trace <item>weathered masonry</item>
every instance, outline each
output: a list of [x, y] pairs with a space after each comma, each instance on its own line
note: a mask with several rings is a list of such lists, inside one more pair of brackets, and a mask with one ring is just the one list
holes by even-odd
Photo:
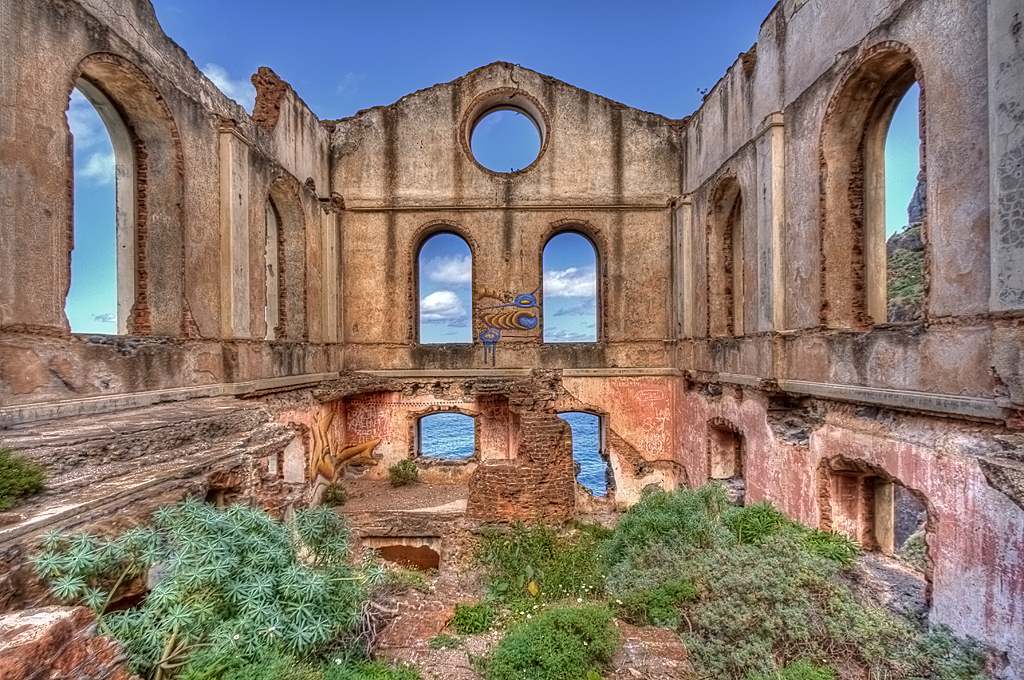
[[[351, 461], [365, 478], [381, 478], [401, 458], [415, 458], [430, 480], [468, 485], [468, 516], [489, 520], [570, 516], [589, 504], [629, 505], [647, 485], [694, 486], [719, 478], [750, 502], [767, 499], [806, 524], [849, 531], [870, 549], [890, 554], [900, 539], [900, 507], [919, 508], [924, 526], [930, 618], [1006, 653], [1006, 678], [1024, 678], [1024, 9], [1018, 0], [782, 0], [763, 22], [758, 43], [736, 61], [692, 116], [677, 121], [633, 109], [515, 65], [497, 63], [343, 120], [322, 121], [268, 68], [252, 76], [259, 95], [252, 116], [224, 96], [162, 31], [147, 0], [3, 0], [0, 8], [0, 428], [0, 442], [47, 463], [52, 479], [45, 495], [16, 508], [0, 523], [0, 605], [17, 608], [33, 585], [22, 564], [32, 540], [48, 527], [124, 522], [185, 494], [206, 494], [214, 503], [248, 495], [274, 511], [309, 501]], [[111, 134], [116, 155], [118, 336], [71, 335], [64, 312], [73, 247], [71, 137], [65, 113], [74, 87], [95, 105]], [[883, 148], [892, 110], [914, 82], [921, 90], [923, 303], [919, 319], [890, 323], [886, 314]], [[546, 242], [565, 231], [581, 234], [594, 245], [598, 272], [597, 342], [561, 344], [543, 342], [542, 256]], [[474, 306], [471, 344], [420, 344], [417, 253], [438, 232], [458, 235], [471, 251]], [[514, 109], [531, 119], [541, 135], [540, 155], [531, 166], [506, 174], [487, 170], [474, 159], [469, 141], [476, 122], [495, 109]], [[575, 484], [568, 428], [555, 414], [573, 411], [598, 415], [611, 484], [608, 501], [593, 499]], [[445, 411], [472, 417], [475, 449], [466, 459], [428, 464], [419, 455], [419, 420]]]

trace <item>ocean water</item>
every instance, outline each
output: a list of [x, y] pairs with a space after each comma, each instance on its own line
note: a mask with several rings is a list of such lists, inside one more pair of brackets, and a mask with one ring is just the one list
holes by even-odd
[[[427, 457], [461, 459], [474, 454], [474, 423], [472, 417], [453, 413], [442, 413], [424, 417], [420, 422], [421, 454]], [[607, 492], [605, 473], [608, 465], [600, 458], [599, 417], [585, 413], [573, 412], [558, 415], [572, 427], [574, 459], [581, 465], [577, 480], [597, 496], [604, 496]]]
[[608, 465], [600, 456], [600, 417], [591, 414], [579, 412], [559, 413], [559, 417], [568, 422], [572, 430], [573, 450], [573, 456], [580, 466], [580, 472], [576, 479], [596, 496], [603, 496], [607, 494], [606, 472]]
[[473, 454], [475, 447], [474, 418], [465, 415], [454, 413], [440, 413], [424, 417], [420, 421], [420, 449], [422, 455], [428, 457], [461, 459]]

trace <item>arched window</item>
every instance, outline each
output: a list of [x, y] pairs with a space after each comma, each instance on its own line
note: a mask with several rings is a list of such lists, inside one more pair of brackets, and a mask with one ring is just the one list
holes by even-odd
[[[897, 107], [920, 77], [912, 56], [907, 47], [894, 43], [886, 43], [875, 48], [841, 83], [824, 116], [821, 155], [823, 163], [822, 244], [825, 298], [822, 305], [822, 319], [829, 327], [864, 328], [888, 321], [886, 226], [887, 201], [886, 194], [886, 144], [890, 125]], [[906, 198], [899, 198], [893, 206], [906, 207]], [[918, 138], [925, 139], [922, 124]], [[923, 263], [923, 252], [918, 260]]]
[[735, 177], [727, 177], [720, 181], [711, 194], [707, 226], [708, 330], [710, 336], [742, 336], [744, 327], [743, 238], [742, 214], [743, 204], [739, 185]]
[[82, 333], [124, 334], [128, 332], [128, 319], [135, 301], [135, 173], [134, 152], [127, 128], [107, 96], [88, 81], [80, 79], [72, 92], [67, 116], [74, 147], [74, 219], [70, 286], [65, 301], [65, 312], [71, 331]]
[[265, 252], [264, 256], [265, 272], [265, 304], [266, 340], [275, 340], [278, 336], [278, 328], [280, 324], [280, 313], [279, 302], [280, 298], [279, 275], [280, 266], [279, 251], [279, 240], [280, 220], [276, 209], [271, 200], [265, 201]]
[[466, 241], [453, 233], [443, 232], [432, 236], [421, 244], [418, 255], [419, 342], [425, 344], [452, 343], [472, 343], [472, 253]]
[[417, 430], [417, 452], [420, 456], [432, 458], [462, 459], [474, 455], [476, 447], [475, 421], [473, 417], [458, 413], [436, 413], [419, 418]]
[[598, 341], [598, 288], [597, 283], [598, 261], [596, 249], [590, 239], [578, 232], [561, 232], [551, 238], [544, 247], [542, 259], [543, 279], [543, 341], [547, 343], [594, 342]]
[[886, 257], [887, 321], [891, 323], [917, 321], [923, 317], [923, 285], [924, 247], [922, 231], [925, 214], [927, 189], [924, 174], [920, 167], [921, 138], [920, 129], [920, 86], [915, 82], [896, 108], [887, 131], [885, 146], [884, 189], [886, 232]]
[[610, 468], [608, 462], [603, 455], [604, 450], [602, 422], [599, 416], [583, 412], [565, 412], [557, 415], [569, 424], [572, 432], [573, 458], [579, 465], [578, 482], [583, 485], [595, 496], [603, 496], [607, 494]]
[[[118, 56], [107, 53], [95, 53], [84, 58], [78, 65], [79, 77], [73, 85], [95, 108], [111, 139], [114, 166], [117, 327], [120, 332], [144, 336], [181, 337], [199, 333], [195, 321], [217, 306], [217, 296], [194, 296], [190, 303], [185, 294], [186, 238], [184, 163], [179, 134], [169, 108], [157, 89], [134, 64]], [[214, 273], [193, 271], [194, 278], [213, 277]], [[68, 244], [71, 249], [73, 234], [69, 234]]]

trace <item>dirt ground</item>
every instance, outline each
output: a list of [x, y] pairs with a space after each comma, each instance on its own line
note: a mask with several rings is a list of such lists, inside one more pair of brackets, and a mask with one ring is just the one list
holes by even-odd
[[393, 488], [389, 482], [381, 480], [346, 480], [341, 484], [349, 492], [349, 497], [342, 509], [348, 513], [396, 511], [406, 510], [410, 511], [438, 507], [461, 501], [465, 502], [469, 496], [468, 486], [462, 485], [429, 484], [417, 483]]
[[[469, 636], [458, 635], [448, 627], [455, 605], [462, 602], [478, 603], [483, 597], [483, 584], [478, 572], [448, 568], [427, 577], [431, 592], [425, 593], [410, 589], [398, 596], [398, 613], [383, 631], [379, 640], [378, 657], [394, 662], [412, 664], [417, 667], [425, 680], [482, 680], [469, 659], [489, 654], [501, 639], [504, 631], [492, 631], [485, 634]], [[673, 631], [649, 627], [640, 628], [616, 620], [622, 636], [622, 645], [603, 677], [607, 680], [666, 680], [693, 677], [685, 646]], [[443, 632], [459, 638], [459, 647], [452, 649], [431, 649], [427, 641]]]

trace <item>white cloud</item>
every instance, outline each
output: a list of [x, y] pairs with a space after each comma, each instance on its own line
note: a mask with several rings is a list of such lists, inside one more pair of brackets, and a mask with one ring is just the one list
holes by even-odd
[[116, 323], [116, 314], [112, 312], [106, 312], [108, 313], [97, 314], [93, 315], [93, 319], [98, 322], [110, 324]]
[[339, 95], [348, 96], [356, 93], [359, 89], [359, 84], [368, 77], [366, 74], [357, 74], [353, 72], [348, 72], [343, 77], [338, 86], [337, 91]]
[[563, 270], [549, 270], [544, 273], [544, 298], [590, 297], [594, 297], [596, 293], [596, 272], [594, 267], [579, 268], [574, 267]]
[[425, 272], [426, 278], [432, 282], [453, 284], [464, 283], [470, 283], [472, 273], [471, 256], [467, 255], [463, 257], [433, 257], [426, 263]]
[[115, 163], [113, 153], [95, 153], [90, 155], [81, 167], [76, 167], [75, 174], [76, 178], [84, 181], [91, 182], [98, 185], [107, 185], [113, 183], [115, 174]]
[[104, 141], [109, 146], [109, 139], [105, 127], [96, 110], [80, 91], [73, 89], [71, 93], [70, 102], [67, 113], [67, 118], [70, 130], [74, 138], [74, 143], [77, 149], [86, 149]]
[[251, 112], [254, 106], [256, 94], [255, 89], [249, 81], [242, 79], [237, 80], [232, 79], [225, 68], [215, 63], [207, 63], [201, 70], [223, 93]]
[[468, 312], [457, 295], [453, 291], [441, 290], [428, 295], [420, 301], [420, 318], [423, 323], [446, 323], [453, 326], [464, 325], [468, 317]]
[[581, 315], [592, 315], [596, 314], [596, 297], [592, 293], [588, 298], [575, 305], [561, 309], [553, 314], [554, 317]]
[[544, 336], [544, 342], [592, 342], [596, 341], [596, 334], [592, 333], [579, 333], [560, 328], [558, 329], [546, 329]]

